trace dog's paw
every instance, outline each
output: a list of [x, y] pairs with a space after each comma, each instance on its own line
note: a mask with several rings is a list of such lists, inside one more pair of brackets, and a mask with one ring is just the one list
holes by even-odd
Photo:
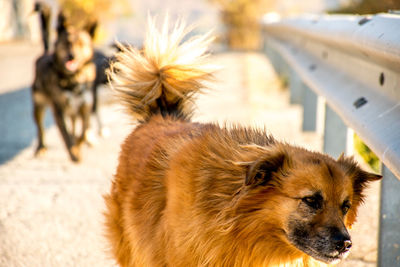
[[78, 162], [77, 163], [81, 161], [80, 151], [80, 147], [78, 146], [73, 146], [70, 150], [69, 152], [71, 160], [74, 162]]
[[47, 152], [47, 148], [44, 146], [38, 146], [35, 152], [34, 156], [36, 157], [40, 157], [44, 156]]
[[90, 146], [94, 146], [98, 144], [99, 143], [97, 138], [94, 132], [92, 131], [94, 130], [89, 129], [85, 134], [84, 141], [86, 141], [86, 143]]
[[111, 133], [110, 134], [110, 129], [107, 127], [102, 127], [99, 132], [101, 137], [103, 138], [107, 138], [109, 137]]

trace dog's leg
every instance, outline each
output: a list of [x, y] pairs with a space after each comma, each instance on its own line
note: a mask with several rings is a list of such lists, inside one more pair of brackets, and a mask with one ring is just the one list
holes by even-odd
[[34, 120], [36, 124], [37, 127], [38, 145], [36, 149], [35, 154], [36, 156], [40, 156], [46, 152], [46, 147], [44, 143], [44, 127], [45, 105], [34, 102]]
[[61, 107], [57, 106], [58, 105], [53, 105], [53, 110], [55, 119], [58, 127], [60, 131], [65, 144], [69, 153], [70, 157], [72, 161], [76, 162], [80, 161], [80, 152], [79, 147], [75, 145], [75, 140], [74, 136], [70, 135], [67, 130], [67, 128], [65, 122], [64, 113]]
[[91, 109], [91, 105], [87, 103], [84, 103], [81, 108], [80, 113], [82, 120], [82, 133], [79, 139], [79, 144], [80, 146], [83, 142], [87, 142], [90, 146], [94, 145], [98, 142], [97, 141], [93, 133], [90, 129], [90, 121]]
[[102, 124], [98, 111], [98, 90], [96, 82], [93, 85], [92, 91], [93, 95], [93, 98], [92, 113], [95, 115], [97, 123], [99, 134], [101, 134]]
[[97, 127], [98, 133], [101, 137], [108, 137], [110, 133], [109, 134], [109, 129], [106, 127], [104, 127], [99, 113], [98, 106], [98, 86], [99, 86], [95, 81], [92, 89], [93, 99], [92, 114], [94, 115], [97, 123]]
[[76, 133], [76, 116], [71, 116], [71, 134], [75, 139], [76, 135], [75, 135]]

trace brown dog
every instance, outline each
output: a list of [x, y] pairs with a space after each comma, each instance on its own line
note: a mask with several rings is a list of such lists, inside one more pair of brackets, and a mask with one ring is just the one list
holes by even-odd
[[105, 197], [107, 208], [106, 216], [107, 235], [111, 243], [114, 255], [121, 266], [276, 266], [303, 266], [332, 264], [338, 262], [348, 254], [352, 243], [347, 229], [356, 219], [357, 209], [362, 202], [364, 188], [368, 182], [380, 179], [380, 175], [371, 174], [360, 169], [353, 159], [342, 156], [337, 160], [325, 155], [279, 142], [263, 131], [238, 126], [230, 128], [209, 124], [194, 123], [190, 121], [191, 96], [202, 88], [202, 82], [210, 78], [211, 70], [206, 64], [201, 64], [209, 37], [193, 38], [179, 46], [185, 32], [183, 25], [179, 23], [171, 34], [157, 31], [151, 20], [143, 52], [127, 47], [117, 57], [112, 76], [117, 91], [130, 111], [141, 123], [127, 138], [123, 144], [111, 193]]
[[[68, 24], [62, 12], [58, 17], [57, 36], [53, 53], [48, 53], [48, 37], [49, 29], [50, 9], [43, 4], [36, 4], [36, 10], [41, 12], [43, 41], [45, 49], [44, 54], [37, 59], [35, 76], [32, 88], [32, 94], [34, 106], [34, 120], [37, 126], [38, 136], [38, 145], [36, 150], [36, 154], [41, 154], [46, 148], [44, 142], [44, 127], [43, 123], [46, 106], [51, 106], [56, 123], [59, 129], [71, 159], [76, 162], [80, 160], [79, 146], [86, 138], [93, 101], [92, 89], [96, 73], [95, 65], [92, 61], [93, 54], [92, 35], [94, 32], [92, 24], [84, 29], [78, 29]], [[75, 137], [75, 120], [80, 117], [82, 121], [82, 132], [78, 138]], [[72, 123], [72, 129], [69, 130], [66, 124], [66, 119], [70, 119]]]

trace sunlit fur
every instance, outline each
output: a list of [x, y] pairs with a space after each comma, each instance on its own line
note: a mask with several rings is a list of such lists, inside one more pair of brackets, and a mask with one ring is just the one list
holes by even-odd
[[191, 98], [194, 93], [200, 91], [203, 86], [203, 82], [212, 78], [211, 72], [216, 67], [204, 62], [207, 56], [206, 51], [208, 44], [214, 40], [209, 34], [193, 37], [179, 45], [188, 32], [183, 20], [176, 24], [170, 33], [168, 18], [165, 18], [162, 30], [158, 30], [153, 20], [149, 19], [147, 32], [143, 51], [136, 48], [120, 46], [122, 52], [116, 55], [117, 62], [112, 65], [111, 78], [113, 85], [132, 114], [140, 121], [147, 121], [158, 108], [157, 98], [165, 105], [178, 105], [175, 109], [182, 116], [188, 116], [191, 112]]
[[[169, 35], [165, 21], [163, 31], [157, 31], [151, 19], [143, 52], [128, 47], [119, 55], [112, 74], [119, 95], [133, 115], [142, 122], [135, 128], [122, 145], [118, 165], [110, 194], [106, 195], [106, 234], [110, 242], [113, 255], [121, 266], [185, 266], [322, 266], [340, 261], [349, 252], [338, 253], [335, 247], [336, 234], [347, 235], [346, 227], [355, 222], [357, 208], [362, 200], [362, 190], [368, 181], [377, 180], [381, 176], [363, 172], [351, 158], [342, 157], [337, 160], [325, 155], [277, 141], [263, 130], [235, 126], [223, 127], [209, 123], [195, 123], [190, 121], [190, 97], [201, 89], [202, 82], [211, 77], [209, 66], [200, 64], [209, 39], [198, 37], [178, 46], [186, 31], [179, 23]], [[306, 198], [316, 194], [322, 198], [320, 208], [315, 209], [305, 202]], [[348, 211], [344, 213], [343, 205], [347, 200], [352, 204]]]

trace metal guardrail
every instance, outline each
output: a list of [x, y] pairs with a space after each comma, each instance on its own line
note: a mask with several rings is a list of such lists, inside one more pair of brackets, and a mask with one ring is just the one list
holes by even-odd
[[[323, 117], [324, 151], [336, 157], [347, 148], [350, 138], [349, 129], [353, 129], [375, 153], [383, 163], [382, 173], [384, 177], [382, 181], [378, 266], [400, 266], [400, 180], [400, 118], [400, 16], [392, 14], [380, 14], [373, 16], [321, 15], [296, 17], [272, 22], [265, 19], [263, 25], [265, 40], [265, 51], [278, 72], [285, 74], [289, 79], [292, 103], [303, 104], [304, 110], [303, 130], [316, 130], [319, 121]], [[318, 103], [325, 103], [325, 109], [317, 109]]]

